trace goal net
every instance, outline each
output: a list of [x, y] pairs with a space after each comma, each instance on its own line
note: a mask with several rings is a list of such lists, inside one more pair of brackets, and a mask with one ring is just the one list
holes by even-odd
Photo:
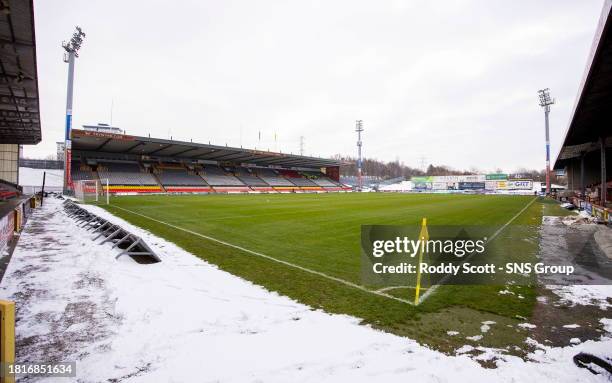
[[75, 198], [79, 201], [83, 203], [109, 204], [108, 179], [101, 179], [99, 180], [84, 180], [74, 181], [74, 188]]

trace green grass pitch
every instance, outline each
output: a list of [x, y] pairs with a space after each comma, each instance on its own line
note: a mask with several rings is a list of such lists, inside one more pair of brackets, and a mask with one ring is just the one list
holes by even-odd
[[[441, 286], [418, 307], [376, 295], [232, 248], [173, 228], [118, 208], [127, 209], [167, 223], [268, 255], [275, 258], [360, 285], [360, 226], [364, 224], [419, 224], [422, 217], [427, 217], [429, 225], [504, 225], [533, 200], [534, 196], [500, 196], [426, 194], [332, 193], [327, 194], [300, 194], [135, 196], [113, 197], [109, 206], [104, 206], [109, 211], [174, 243], [222, 269], [251, 281], [266, 288], [328, 312], [354, 315], [373, 327], [412, 338], [441, 350], [450, 351], [466, 343], [466, 339], [455, 339], [446, 335], [449, 330], [477, 334], [482, 320], [495, 320], [498, 324], [496, 334], [473, 342], [478, 345], [498, 347], [521, 344], [526, 336], [503, 324], [513, 325], [531, 316], [535, 300], [535, 288], [514, 286], [515, 294], [500, 295], [501, 286]], [[517, 250], [536, 253], [537, 249], [537, 227], [540, 223], [543, 209], [555, 210], [539, 199], [514, 220], [511, 224], [534, 225], [533, 237], [520, 242]], [[413, 291], [393, 290], [393, 295], [412, 300]]]

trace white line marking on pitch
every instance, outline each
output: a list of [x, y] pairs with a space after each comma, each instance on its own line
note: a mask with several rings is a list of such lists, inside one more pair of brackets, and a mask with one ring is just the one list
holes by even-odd
[[110, 205], [114, 207], [150, 220], [196, 236], [245, 252], [257, 256], [300, 270], [312, 274], [322, 277], [371, 294], [383, 297], [411, 305], [415, 305], [411, 301], [378, 291], [369, 289], [363, 286], [317, 271], [306, 268], [265, 254], [250, 250], [240, 246], [230, 243], [202, 234], [150, 217], [143, 214], [126, 209], [115, 205]]
[[[240, 246], [227, 242], [199, 233], [159, 220], [131, 210], [114, 205], [110, 205], [114, 207], [150, 220], [185, 232], [241, 251], [267, 259], [293, 268], [322, 277], [371, 294], [384, 297], [414, 306], [413, 302], [386, 293], [385, 291], [401, 288], [408, 288], [412, 286], [392, 286], [377, 290], [371, 290], [363, 286], [317, 271], [310, 269], [282, 260], [273, 257], [265, 254], [250, 250]], [[489, 242], [499, 235], [502, 231], [518, 217], [538, 199], [535, 197], [520, 211], [490, 237], [486, 242]], [[422, 302], [436, 290], [441, 285], [437, 284], [428, 289], [421, 297], [419, 303]]]
[[[488, 238], [486, 242], [489, 242], [496, 238], [501, 232], [517, 218], [527, 210], [539, 197], [534, 197], [528, 204], [515, 215], [505, 224], [499, 229], [490, 237]], [[424, 293], [421, 297], [419, 303], [423, 301], [437, 289], [441, 284], [435, 284]], [[471, 257], [472, 256], [467, 256], [466, 261]], [[445, 279], [443, 277], [442, 281]]]

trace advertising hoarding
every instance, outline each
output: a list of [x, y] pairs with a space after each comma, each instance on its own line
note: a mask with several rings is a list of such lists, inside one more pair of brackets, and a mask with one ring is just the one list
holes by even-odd
[[432, 189], [437, 190], [447, 190], [447, 183], [445, 182], [433, 182], [432, 185]]
[[15, 213], [11, 212], [6, 215], [0, 219], [0, 252], [4, 250], [10, 240], [12, 239], [14, 231], [14, 214]]
[[417, 190], [431, 190], [432, 188], [432, 183], [426, 182], [414, 182], [414, 189]]
[[416, 177], [411, 177], [411, 181], [415, 183], [428, 183], [433, 182], [433, 176], [414, 176]]
[[494, 173], [496, 174], [487, 174], [485, 177], [486, 180], [507, 180], [508, 178], [508, 174], [498, 173]]
[[483, 182], [459, 182], [459, 189], [462, 190], [484, 190], [485, 188], [485, 183]]
[[507, 189], [514, 190], [531, 190], [533, 187], [533, 182], [530, 180], [508, 180], [507, 183]]

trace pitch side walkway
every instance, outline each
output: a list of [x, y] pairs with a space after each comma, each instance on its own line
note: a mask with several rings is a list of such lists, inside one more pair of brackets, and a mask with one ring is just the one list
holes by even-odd
[[112, 246], [92, 244], [90, 233], [80, 228], [62, 212], [61, 200], [47, 199], [44, 207], [35, 211], [25, 227], [0, 287], [0, 298], [16, 300], [17, 309], [17, 362], [76, 361], [77, 378], [62, 381], [94, 382], [109, 381], [133, 382], [250, 381], [281, 382], [343, 382], [469, 381], [474, 382], [553, 380], [559, 382], [581, 381], [594, 382], [602, 379], [572, 365], [571, 357], [580, 351], [603, 352], [610, 349], [612, 340], [593, 342], [562, 348], [543, 348], [528, 362], [502, 355], [497, 369], [485, 369], [466, 355], [448, 356], [422, 346], [411, 340], [380, 332], [358, 324], [360, 319], [338, 315], [329, 315], [268, 291], [218, 269], [170, 243], [94, 207], [95, 213], [112, 219], [143, 238], [162, 259], [161, 263], [141, 265], [124, 256], [116, 259]]

